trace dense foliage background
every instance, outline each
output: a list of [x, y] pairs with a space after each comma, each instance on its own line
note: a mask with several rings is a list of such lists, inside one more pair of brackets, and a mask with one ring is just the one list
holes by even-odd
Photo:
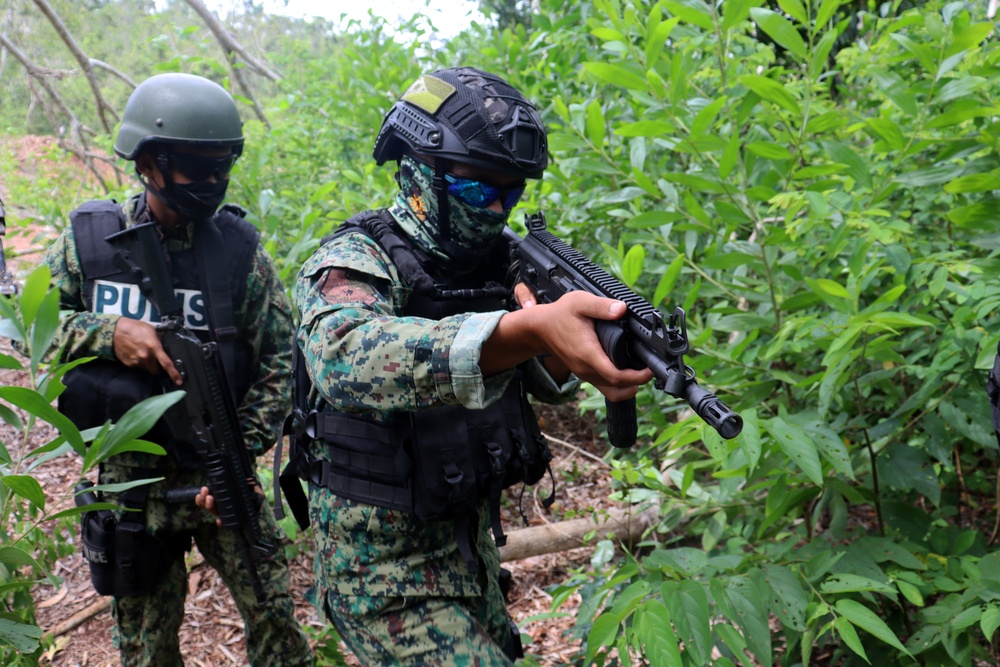
[[[222, 19], [230, 31], [282, 75], [250, 80], [263, 119], [241, 94], [248, 142], [229, 197], [249, 209], [287, 283], [320, 239], [348, 216], [392, 195], [392, 169], [376, 167], [369, 155], [382, 114], [420, 71], [463, 63], [502, 73], [539, 105], [550, 132], [553, 165], [514, 215], [542, 208], [557, 233], [610, 270], [665, 312], [684, 307], [699, 378], [745, 418], [743, 434], [727, 442], [651, 385], [639, 396], [641, 443], [631, 451], [612, 452], [621, 500], [659, 505], [661, 519], [642, 549], [623, 555], [602, 542], [592, 564], [555, 592], [555, 605], [577, 591], [585, 601], [574, 632], [586, 639], [579, 664], [720, 665], [822, 664], [939, 665], [996, 664], [1000, 605], [997, 449], [984, 385], [997, 345], [1000, 160], [1000, 49], [987, 2], [842, 2], [838, 0], [695, 0], [482, 3], [496, 25], [475, 25], [445, 41], [419, 17], [407, 25], [306, 22], [265, 15], [249, 1]], [[160, 12], [144, 0], [49, 1], [90, 57], [111, 63], [137, 81], [159, 71], [193, 71], [229, 84], [233, 69], [190, 4], [175, 0]], [[91, 89], [34, 1], [17, 0], [0, 19], [0, 33], [31, 55], [94, 135], [91, 146], [110, 155], [111, 132], [103, 132]], [[31, 550], [23, 522], [39, 513], [37, 492], [24, 493], [25, 463], [6, 455], [1, 462], [5, 541], [20, 539], [19, 554], [0, 549], [8, 610], [0, 619], [0, 640], [30, 654], [31, 641], [13, 642], [7, 623], [33, 623], [18, 582], [43, 572], [53, 550]], [[0, 153], [11, 226], [64, 225], [70, 208], [102, 192], [99, 186], [11, 179], [11, 156]], [[5, 135], [60, 133], [35, 80], [10, 58], [0, 59], [0, 127]], [[97, 75], [111, 106], [120, 109], [131, 88], [118, 77]], [[111, 196], [134, 187], [126, 180], [108, 179]], [[600, 410], [596, 396], [582, 407]]]

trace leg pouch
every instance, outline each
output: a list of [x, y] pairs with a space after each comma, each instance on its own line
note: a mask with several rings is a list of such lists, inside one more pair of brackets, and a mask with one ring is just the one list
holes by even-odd
[[90, 568], [92, 584], [99, 595], [113, 595], [115, 584], [115, 532], [116, 524], [113, 513], [107, 510], [84, 512], [81, 517], [81, 533], [82, 553]]
[[190, 535], [185, 534], [165, 540], [150, 535], [141, 521], [116, 521], [112, 512], [102, 510], [83, 513], [81, 522], [82, 552], [90, 567], [92, 584], [97, 593], [117, 597], [141, 595], [149, 591], [162, 580], [173, 560], [182, 554], [186, 546], [190, 544]]

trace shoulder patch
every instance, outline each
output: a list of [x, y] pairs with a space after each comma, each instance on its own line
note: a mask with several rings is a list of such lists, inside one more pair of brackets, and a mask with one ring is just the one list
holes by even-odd
[[456, 92], [456, 88], [445, 81], [430, 75], [422, 75], [406, 90], [401, 99], [422, 109], [431, 114], [435, 114], [444, 102]]
[[378, 244], [364, 233], [358, 232], [351, 232], [338, 237], [317, 249], [305, 263], [300, 271], [300, 276], [314, 276], [329, 268], [336, 268], [349, 270], [392, 282], [396, 280], [394, 269]]

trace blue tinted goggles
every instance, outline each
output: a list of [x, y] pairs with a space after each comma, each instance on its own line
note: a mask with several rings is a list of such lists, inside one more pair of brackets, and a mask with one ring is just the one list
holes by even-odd
[[448, 184], [447, 189], [448, 193], [465, 203], [476, 208], [486, 208], [495, 201], [500, 201], [504, 210], [511, 210], [518, 202], [524, 193], [526, 186], [524, 181], [511, 186], [501, 187], [494, 186], [477, 180], [446, 174], [445, 179]]

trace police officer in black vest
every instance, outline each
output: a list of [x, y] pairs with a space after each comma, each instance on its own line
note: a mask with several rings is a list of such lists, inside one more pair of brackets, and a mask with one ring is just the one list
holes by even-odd
[[[242, 124], [233, 98], [219, 84], [187, 74], [161, 74], [142, 82], [129, 97], [114, 147], [119, 156], [132, 161], [145, 190], [121, 204], [110, 201], [90, 201], [71, 213], [71, 224], [44, 256], [65, 309], [73, 312], [61, 322], [54, 348], [63, 351], [63, 362], [91, 355], [97, 358], [66, 375], [67, 390], [60, 398], [59, 409], [83, 429], [116, 419], [137, 402], [183, 381], [161, 346], [154, 326], [159, 316], [129, 274], [119, 269], [104, 237], [134, 224], [155, 221], [187, 328], [219, 346], [245, 441], [256, 456], [273, 446], [288, 408], [290, 308], [272, 260], [259, 243], [259, 234], [236, 206], [222, 206], [231, 170], [243, 150]], [[145, 437], [167, 449], [166, 457], [134, 452], [117, 455], [101, 467], [100, 481], [107, 485], [163, 476], [163, 481], [104, 496], [135, 511], [118, 513], [113, 564], [91, 564], [92, 578], [101, 593], [113, 595], [112, 613], [123, 666], [183, 665], [178, 638], [188, 585], [183, 555], [193, 542], [230, 590], [244, 621], [248, 658], [252, 665], [312, 665], [311, 651], [294, 615], [287, 563], [281, 548], [256, 568], [267, 597], [259, 604], [241, 560], [233, 531], [219, 529], [214, 516], [192, 503], [167, 502], [169, 490], [203, 487], [207, 476], [190, 444], [178, 438], [162, 421]], [[269, 505], [260, 511], [261, 531], [267, 539], [280, 545], [280, 533]]]

